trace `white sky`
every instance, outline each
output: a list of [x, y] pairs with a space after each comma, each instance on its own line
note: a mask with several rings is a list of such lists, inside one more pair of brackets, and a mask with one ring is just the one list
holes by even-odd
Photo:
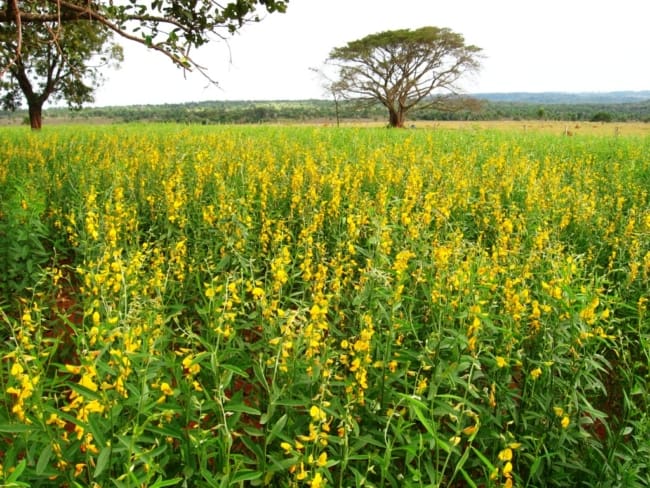
[[105, 73], [109, 81], [96, 92], [96, 106], [171, 103], [208, 100], [270, 100], [326, 98], [320, 79], [308, 68], [321, 66], [331, 50], [372, 33], [401, 28], [417, 28], [429, 25], [449, 28], [464, 35], [466, 42], [481, 47], [485, 56], [481, 72], [464, 81], [463, 88], [468, 92], [556, 91], [573, 92], [594, 92], [650, 89], [650, 65], [647, 52], [650, 47], [650, 2], [645, 0], [290, 0], [287, 14], [270, 14], [261, 23], [248, 25], [228, 42], [213, 43], [199, 51], [197, 58], [220, 83], [220, 87], [206, 87], [207, 83], [199, 74], [191, 73], [186, 77], [162, 55], [130, 43], [125, 43], [125, 60], [120, 70]]

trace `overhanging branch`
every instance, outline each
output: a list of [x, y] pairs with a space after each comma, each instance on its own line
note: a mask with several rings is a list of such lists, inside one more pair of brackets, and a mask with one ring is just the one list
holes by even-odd
[[7, 65], [3, 67], [0, 71], [0, 80], [4, 77], [5, 73], [14, 66], [21, 56], [22, 50], [22, 22], [21, 13], [18, 6], [18, 0], [11, 0], [10, 7], [8, 6], [14, 14], [14, 20], [16, 24], [17, 33], [16, 40], [16, 47], [14, 56]]
[[[245, 3], [242, 10], [239, 1], [223, 4], [210, 0], [202, 0], [193, 7], [184, 6], [184, 2], [170, 3], [158, 8], [160, 15], [153, 11], [156, 7], [132, 2], [119, 7], [100, 2], [65, 0], [45, 0], [40, 3], [44, 8], [42, 12], [20, 11], [19, 0], [8, 0], [7, 7], [0, 11], [0, 24], [16, 24], [20, 33], [20, 25], [32, 23], [48, 24], [53, 23], [59, 26], [65, 22], [88, 21], [99, 23], [121, 38], [138, 44], [163, 54], [175, 64], [185, 70], [198, 72], [212, 84], [218, 83], [208, 75], [206, 69], [189, 56], [191, 47], [197, 47], [214, 38], [225, 39], [225, 33], [220, 33], [220, 29], [228, 29], [231, 33], [237, 30], [236, 23], [240, 26], [249, 21], [260, 19], [253, 16], [257, 3], [265, 6], [269, 12], [284, 11], [286, 2], [266, 0], [255, 2]], [[139, 36], [130, 27], [135, 23], [145, 34]], [[5, 73], [10, 66], [3, 66], [1, 74]], [[24, 47], [19, 43], [17, 57]], [[53, 39], [56, 43], [56, 31], [53, 30]]]

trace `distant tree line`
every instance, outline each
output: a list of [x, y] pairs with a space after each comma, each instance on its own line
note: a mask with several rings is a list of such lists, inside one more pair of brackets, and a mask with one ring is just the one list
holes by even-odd
[[[286, 122], [317, 122], [328, 123], [335, 120], [337, 110], [332, 100], [305, 100], [301, 101], [213, 101], [178, 104], [120, 106], [110, 107], [91, 107], [72, 112], [65, 108], [53, 108], [45, 110], [45, 118], [67, 120], [99, 119], [112, 122], [165, 122], [199, 124], [238, 124]], [[650, 122], [650, 100], [630, 103], [566, 103], [546, 104], [518, 102], [490, 101], [483, 100], [472, 109], [452, 112], [432, 109], [414, 110], [410, 120], [444, 121], [527, 120], [550, 120], [612, 122], [633, 121]], [[385, 117], [385, 108], [379, 104], [339, 101], [340, 118], [346, 120], [364, 120], [383, 121]], [[14, 115], [7, 112], [0, 112], [0, 118], [8, 118]], [[17, 112], [15, 116], [26, 118], [26, 113]]]
[[[650, 122], [650, 99], [641, 102], [621, 103], [569, 103], [541, 104], [517, 102], [485, 102], [480, 111], [466, 115], [472, 120], [532, 120], [537, 119], [571, 121], [619, 122], [630, 121]], [[423, 118], [433, 118], [444, 117], [444, 114], [422, 114]]]

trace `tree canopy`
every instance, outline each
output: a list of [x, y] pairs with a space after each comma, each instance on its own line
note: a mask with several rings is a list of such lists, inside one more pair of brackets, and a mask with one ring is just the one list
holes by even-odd
[[458, 81], [465, 73], [480, 69], [480, 48], [466, 44], [463, 36], [448, 29], [428, 26], [414, 30], [404, 29], [376, 33], [334, 49], [330, 53], [328, 63], [335, 66], [339, 73], [331, 88], [346, 97], [379, 102], [388, 109], [390, 127], [400, 127], [404, 125], [406, 114], [417, 106], [421, 108], [437, 107], [452, 110], [466, 105], [465, 100], [458, 97], [460, 92]]
[[190, 50], [205, 44], [215, 37], [223, 37], [225, 33], [235, 33], [245, 22], [261, 20], [257, 8], [264, 7], [268, 13], [285, 11], [289, 0], [235, 0], [224, 4], [213, 0], [131, 0], [127, 1], [99, 0], [29, 0], [25, 1], [5, 0], [4, 7], [0, 9], [0, 24], [16, 24], [17, 56], [22, 52], [20, 37], [21, 25], [35, 23], [82, 21], [93, 21], [101, 24], [124, 39], [142, 44], [167, 56], [175, 63], [185, 68], [203, 70], [192, 58]]
[[[0, 87], [5, 108], [14, 108], [19, 99], [21, 90], [28, 102], [32, 127], [39, 128], [41, 107], [51, 94], [58, 95], [74, 107], [89, 100], [101, 77], [90, 61], [95, 60], [119, 59], [121, 55], [110, 42], [111, 36], [142, 44], [168, 57], [173, 63], [185, 69], [198, 71], [211, 81], [216, 83], [203, 67], [193, 60], [192, 50], [214, 40], [236, 32], [247, 22], [260, 20], [260, 9], [269, 13], [285, 11], [289, 0], [235, 0], [225, 3], [211, 0], [54, 0], [4, 0], [0, 5]], [[34, 119], [31, 112], [38, 112]], [[11, 79], [6, 81], [7, 72]]]
[[[14, 57], [17, 48], [15, 30], [11, 25], [0, 24], [0, 64], [7, 66], [8, 76], [0, 80], [1, 102], [4, 109], [14, 110], [20, 105], [23, 98], [27, 101], [31, 127], [35, 129], [41, 128], [41, 118], [42, 108], [47, 99], [64, 100], [72, 108], [81, 108], [83, 103], [92, 102], [94, 90], [103, 80], [101, 69], [107, 65], [119, 63], [122, 59], [122, 48], [111, 42], [111, 34], [103, 25], [92, 22], [69, 22], [58, 25], [51, 23], [28, 24], [23, 26], [21, 34], [22, 52], [20, 56]], [[55, 32], [55, 43], [51, 38]]]

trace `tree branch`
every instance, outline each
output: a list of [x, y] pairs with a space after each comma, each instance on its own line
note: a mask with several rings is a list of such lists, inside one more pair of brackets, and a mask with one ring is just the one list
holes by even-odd
[[[215, 31], [219, 27], [228, 28], [231, 16], [240, 13], [224, 15], [220, 26], [218, 15], [214, 18], [207, 17], [208, 21], [205, 25], [195, 25], [192, 20], [184, 22], [170, 16], [161, 16], [127, 12], [123, 10], [116, 10], [114, 19], [89, 2], [77, 3], [67, 0], [45, 0], [57, 11], [43, 12], [20, 12], [17, 0], [10, 0], [8, 8], [0, 11], [0, 23], [16, 23], [20, 32], [22, 23], [45, 23], [52, 22], [60, 26], [62, 22], [79, 21], [94, 21], [100, 23], [122, 38], [139, 44], [163, 54], [179, 67], [189, 71], [196, 70], [212, 84], [217, 85], [217, 81], [211, 78], [204, 67], [200, 65], [189, 56], [190, 47], [202, 44], [208, 39], [207, 35], [212, 34], [222, 39], [226, 38]], [[153, 37], [162, 32], [158, 27], [165, 25], [182, 32], [183, 43], [176, 43], [168, 33], [169, 38], [160, 42], [152, 42], [152, 37], [138, 37], [125, 29], [124, 22], [137, 22], [149, 29]], [[210, 0], [206, 0], [208, 10], [212, 7], [218, 9], [218, 14], [226, 9], [218, 3]], [[4, 74], [15, 61], [15, 58], [10, 65], [3, 68], [0, 74]], [[50, 31], [55, 43], [58, 31]], [[244, 23], [247, 19], [242, 17], [239, 24]], [[17, 56], [21, 49], [20, 42]]]
[[[119, 26], [106, 17], [91, 9], [82, 7], [63, 0], [61, 0], [61, 5], [71, 10], [78, 12], [80, 19], [87, 15], [89, 19], [97, 21], [125, 39], [138, 43], [148, 48], [159, 52], [165, 55], [175, 64], [185, 69], [190, 69], [194, 68], [213, 84], [219, 84], [209, 76], [203, 67], [187, 56], [182, 57], [165, 48], [165, 45], [160, 43], [154, 44], [148, 42], [144, 39], [135, 36], [127, 32]], [[137, 16], [132, 17], [137, 20]], [[131, 20], [130, 16], [127, 20]]]
[[0, 80], [4, 77], [5, 73], [14, 66], [21, 56], [22, 50], [22, 24], [21, 13], [18, 4], [18, 0], [11, 0], [11, 4], [8, 4], [8, 8], [13, 12], [17, 30], [17, 40], [15, 56], [11, 59], [9, 63], [0, 70]]

